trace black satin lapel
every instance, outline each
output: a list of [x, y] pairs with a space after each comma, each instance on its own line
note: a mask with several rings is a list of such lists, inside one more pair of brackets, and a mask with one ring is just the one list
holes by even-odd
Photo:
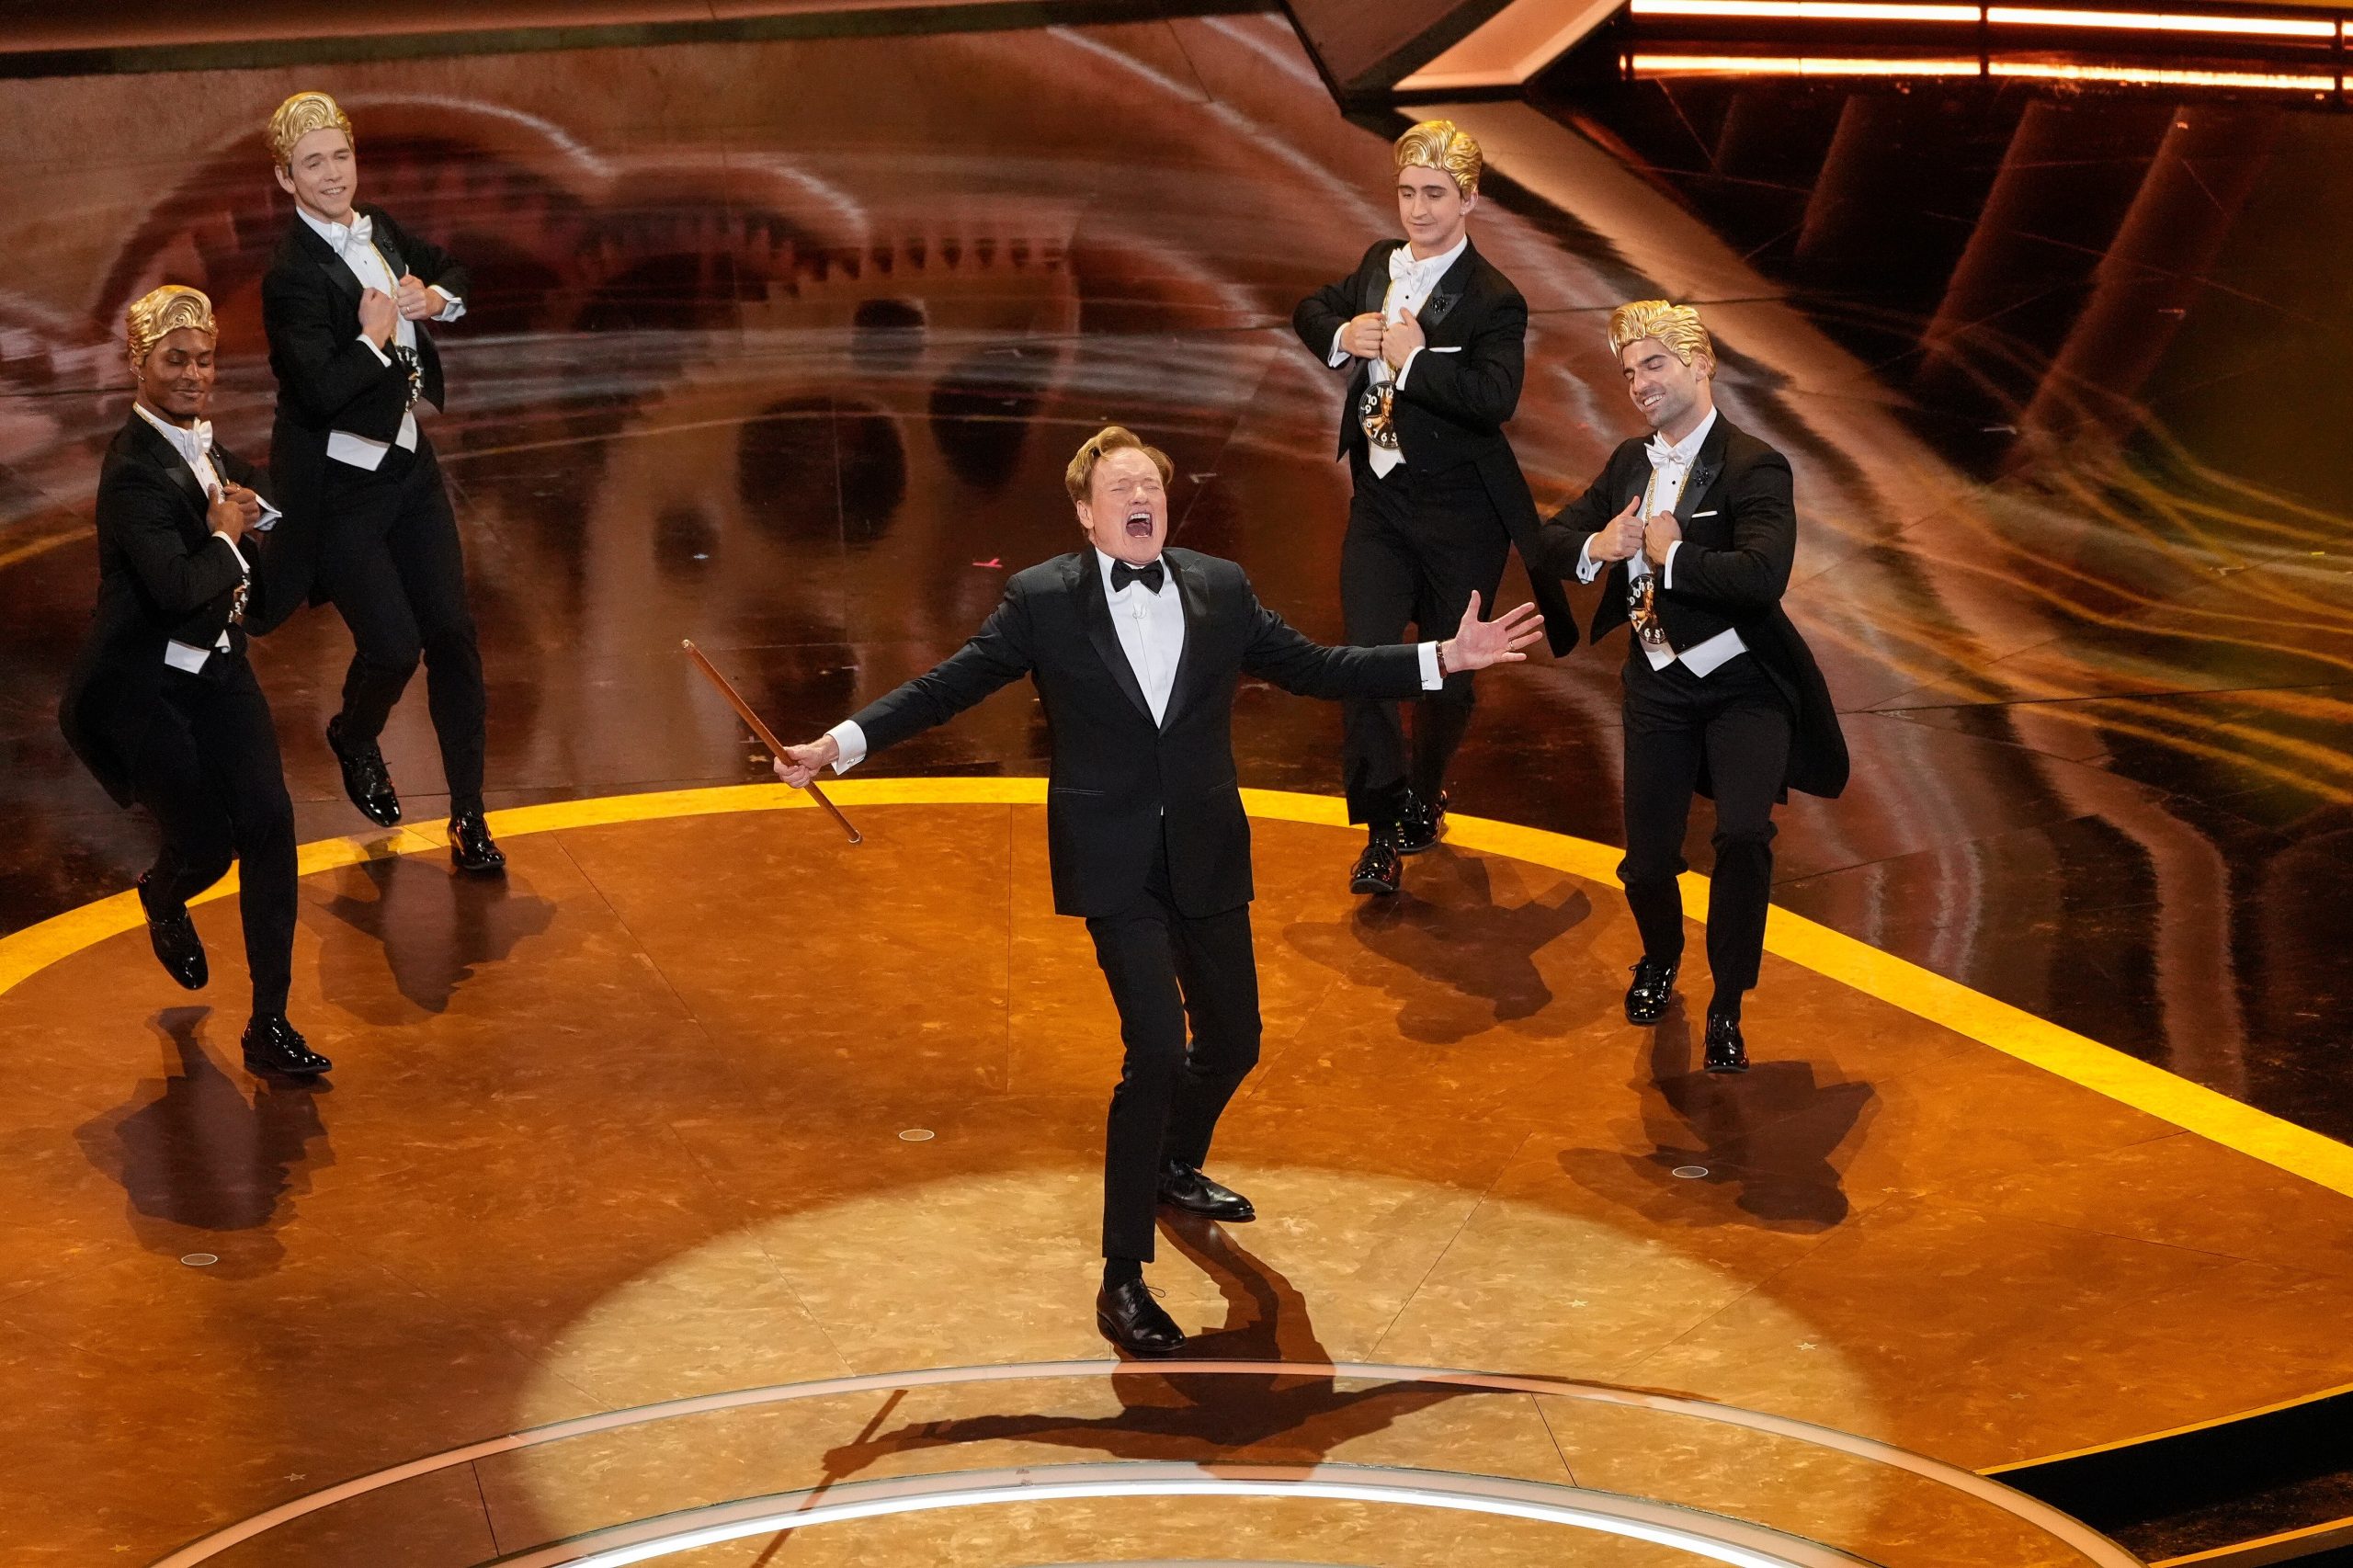
[[1193, 689], [1203, 663], [1199, 652], [1207, 631], [1210, 611], [1205, 586], [1198, 574], [1178, 570], [1171, 558], [1164, 555], [1176, 584], [1184, 614], [1186, 635], [1162, 726], [1164, 730], [1175, 722], [1197, 694]]
[[1151, 718], [1150, 707], [1114, 627], [1101, 574], [1091, 551], [1082, 556], [1069, 587], [1076, 598], [1080, 619], [1090, 642], [1126, 696], [1148, 722]]
[[209, 514], [209, 500], [195, 474], [175, 447], [135, 411], [131, 415], [145, 459], [162, 470], [193, 509], [198, 520], [202, 521]]
[[1721, 455], [1712, 458], [1703, 455], [1694, 468], [1688, 481], [1684, 486], [1675, 509], [1675, 515], [1679, 524], [1688, 525], [1721, 473], [1722, 467]]
[[317, 263], [326, 275], [332, 286], [356, 308], [362, 296], [363, 288], [357, 276], [341, 257], [330, 255], [329, 258]]
[[1724, 470], [1726, 447], [1731, 428], [1720, 414], [1698, 455], [1689, 479], [1685, 485], [1675, 511], [1678, 522], [1688, 526], [1693, 515]]
[[1417, 318], [1426, 328], [1437, 324], [1449, 313], [1466, 294], [1476, 263], [1476, 247], [1466, 244], [1464, 252], [1438, 281]]

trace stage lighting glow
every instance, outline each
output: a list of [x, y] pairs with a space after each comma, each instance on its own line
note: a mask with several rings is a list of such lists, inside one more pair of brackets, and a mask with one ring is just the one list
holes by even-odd
[[1981, 20], [1981, 8], [1975, 5], [1889, 3], [1885, 0], [1632, 0], [1631, 14], [1638, 17], [1647, 16], [1745, 17], [1804, 20], [1862, 20], [1958, 23], [1974, 24]]
[[2326, 40], [2335, 37], [2337, 24], [2334, 20], [2203, 15], [2156, 14], [2113, 11], [2079, 11], [2053, 8], [1995, 6], [1988, 7], [1987, 19], [1995, 26], [2063, 27], [2096, 29], [2225, 34], [2254, 37], [2297, 37]]
[[1651, 53], [1633, 55], [1632, 63], [1636, 74], [1740, 74], [1819, 76], [1974, 76], [1981, 73], [1981, 63], [1974, 59], [1779, 57]]

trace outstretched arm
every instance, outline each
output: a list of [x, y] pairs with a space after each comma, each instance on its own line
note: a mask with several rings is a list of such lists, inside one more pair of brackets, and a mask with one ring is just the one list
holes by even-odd
[[819, 769], [830, 766], [841, 773], [868, 756], [948, 721], [1032, 670], [1029, 610], [1020, 590], [1009, 585], [1005, 597], [979, 631], [950, 658], [904, 684], [813, 741], [788, 747], [774, 762], [778, 778], [796, 788], [805, 787]]
[[1444, 642], [1373, 647], [1329, 647], [1313, 642], [1262, 605], [1256, 606], [1257, 624], [1243, 659], [1244, 670], [1296, 694], [1328, 699], [1354, 697], [1405, 697], [1441, 686], [1445, 677], [1526, 657], [1518, 650], [1543, 636], [1541, 612], [1534, 605], [1522, 605], [1492, 621], [1479, 619], [1480, 597], [1474, 591], [1455, 636]]

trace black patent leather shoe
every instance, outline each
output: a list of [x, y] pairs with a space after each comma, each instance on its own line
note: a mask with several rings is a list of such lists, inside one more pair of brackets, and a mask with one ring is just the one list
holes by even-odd
[[1393, 895], [1398, 892], [1402, 880], [1402, 861], [1393, 837], [1384, 832], [1371, 837], [1351, 869], [1350, 892], [1359, 894]]
[[488, 875], [504, 873], [507, 859], [493, 839], [482, 812], [476, 810], [460, 813], [449, 820], [449, 832], [452, 861], [459, 869], [474, 874]]
[[1247, 1199], [1205, 1176], [1196, 1168], [1172, 1161], [1164, 1165], [1158, 1187], [1158, 1201], [1192, 1214], [1224, 1222], [1247, 1222], [1256, 1219], [1255, 1208]]
[[402, 819], [401, 806], [377, 742], [346, 740], [340, 713], [327, 722], [326, 740], [338, 763], [346, 793], [355, 807], [377, 825], [387, 827], [397, 825]]
[[1644, 957], [1632, 969], [1634, 978], [1626, 994], [1624, 1001], [1625, 1015], [1629, 1022], [1640, 1026], [1653, 1025], [1660, 1020], [1672, 997], [1680, 962], [1673, 960], [1657, 960]]
[[253, 1073], [302, 1078], [317, 1076], [332, 1070], [331, 1060], [310, 1050], [303, 1038], [281, 1014], [256, 1015], [249, 1023], [242, 1040], [244, 1066]]
[[1416, 795], [1409, 794], [1407, 803], [1400, 816], [1397, 849], [1401, 855], [1415, 855], [1434, 847], [1441, 836], [1444, 819], [1449, 808], [1449, 797], [1440, 790], [1434, 801], [1425, 802]]
[[1157, 1302], [1150, 1288], [1140, 1279], [1103, 1288], [1098, 1293], [1097, 1310], [1098, 1329], [1112, 1345], [1130, 1355], [1145, 1358], [1169, 1357], [1185, 1346], [1187, 1337]]
[[149, 902], [149, 880], [143, 872], [138, 881], [138, 893], [155, 956], [167, 972], [179, 985], [189, 990], [200, 990], [209, 983], [209, 967], [206, 955], [185, 903], [159, 915]]
[[1738, 1021], [1711, 1013], [1707, 1017], [1704, 1066], [1707, 1073], [1725, 1074], [1745, 1073], [1749, 1063]]

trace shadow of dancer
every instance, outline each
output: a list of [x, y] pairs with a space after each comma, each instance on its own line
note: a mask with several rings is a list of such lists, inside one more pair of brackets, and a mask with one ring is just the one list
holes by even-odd
[[148, 1250], [176, 1256], [200, 1248], [219, 1255], [217, 1271], [242, 1278], [271, 1271], [284, 1251], [272, 1233], [290, 1216], [290, 1199], [308, 1192], [309, 1172], [334, 1163], [319, 1103], [332, 1089], [328, 1083], [256, 1080], [254, 1099], [206, 1053], [199, 1035], [210, 1008], [194, 1006], [165, 1010], [154, 1022], [178, 1070], [140, 1084], [131, 1102], [77, 1128], [77, 1141], [91, 1164], [125, 1189], [133, 1233]]
[[1028, 1441], [1074, 1449], [1124, 1460], [1313, 1465], [1350, 1441], [1384, 1430], [1406, 1415], [1448, 1402], [1492, 1391], [1386, 1381], [1345, 1390], [1330, 1371], [1270, 1371], [1265, 1376], [1184, 1372], [1184, 1360], [1277, 1360], [1314, 1369], [1332, 1358], [1317, 1338], [1305, 1302], [1285, 1277], [1241, 1247], [1219, 1225], [1189, 1216], [1163, 1216], [1162, 1227], [1175, 1245], [1217, 1281], [1228, 1309], [1224, 1325], [1192, 1336], [1181, 1357], [1152, 1364], [1154, 1372], [1123, 1371], [1110, 1381], [1122, 1408], [1118, 1415], [1083, 1417], [1042, 1412], [983, 1415], [911, 1424], [835, 1449], [826, 1456], [827, 1475], [837, 1482], [892, 1455], [988, 1441]]
[[[1563, 1171], [1589, 1189], [1620, 1199], [1627, 1171], [1638, 1178], [1633, 1205], [1662, 1224], [1700, 1225], [1738, 1222], [1727, 1208], [1779, 1230], [1807, 1232], [1829, 1229], [1847, 1218], [1849, 1205], [1834, 1156], [1877, 1109], [1876, 1089], [1867, 1081], [1818, 1085], [1813, 1063], [1800, 1060], [1759, 1060], [1745, 1076], [1725, 1077], [1695, 1071], [1692, 1023], [1679, 997], [1652, 1032], [1645, 1076], [1635, 1079], [1650, 1152], [1637, 1154], [1572, 1149], [1559, 1155]], [[1677, 1178], [1676, 1169], [1704, 1168], [1704, 1177]], [[1724, 1201], [1693, 1205], [1693, 1197], [1711, 1193]]]
[[449, 874], [415, 856], [392, 856], [360, 862], [356, 869], [375, 885], [373, 900], [338, 892], [325, 902], [326, 911], [353, 929], [379, 939], [399, 994], [415, 1006], [434, 1015], [445, 1012], [457, 990], [472, 977], [478, 965], [503, 960], [523, 939], [546, 933], [552, 924], [555, 907], [549, 900], [512, 891], [514, 878], [486, 879]]
[[[1284, 937], [1303, 956], [1351, 978], [1377, 983], [1399, 1004], [1397, 1028], [1407, 1039], [1428, 1044], [1453, 1044], [1493, 1027], [1531, 1018], [1554, 1000], [1535, 960], [1537, 954], [1591, 915], [1590, 900], [1574, 882], [1567, 882], [1553, 901], [1532, 897], [1510, 905], [1495, 901], [1491, 860], [1442, 846], [1424, 856], [1414, 891], [1388, 898], [1358, 902], [1347, 917], [1336, 923], [1294, 923]], [[1359, 973], [1358, 960], [1368, 950], [1392, 967], [1372, 975]]]

